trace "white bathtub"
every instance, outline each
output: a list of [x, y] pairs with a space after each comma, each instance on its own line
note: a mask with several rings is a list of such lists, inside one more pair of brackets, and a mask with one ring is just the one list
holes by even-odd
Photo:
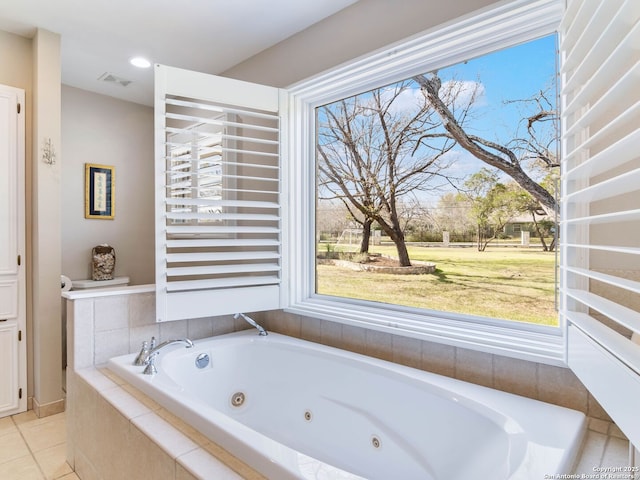
[[[581, 443], [585, 428], [585, 416], [579, 412], [337, 349], [273, 333], [261, 338], [252, 330], [197, 341], [191, 350], [179, 345], [169, 346], [156, 361], [159, 372], [156, 376], [142, 375], [142, 367], [132, 367], [134, 354], [109, 360], [109, 368], [249, 465], [271, 479], [397, 479], [441, 480], [472, 479], [542, 479], [558, 473], [569, 473]], [[195, 359], [203, 352], [210, 356], [210, 364], [201, 370], [195, 366]]]

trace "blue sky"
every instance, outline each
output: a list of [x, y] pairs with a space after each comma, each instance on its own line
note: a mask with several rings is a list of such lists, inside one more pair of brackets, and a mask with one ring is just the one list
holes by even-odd
[[[505, 101], [530, 99], [542, 89], [549, 87], [552, 83], [556, 74], [556, 62], [557, 54], [556, 35], [550, 35], [545, 37], [488, 54], [438, 71], [443, 85], [441, 92], [445, 92], [447, 81], [464, 82], [465, 90], [469, 92], [477, 86], [482, 93], [473, 107], [474, 116], [464, 128], [469, 132], [504, 145], [514, 138], [519, 122], [528, 116], [523, 103], [505, 104]], [[456, 159], [449, 171], [454, 175], [462, 179], [488, 166], [457, 145], [453, 151], [448, 153], [450, 159]], [[393, 108], [400, 111], [417, 109], [416, 97], [423, 97], [418, 87], [406, 91], [394, 101]], [[444, 191], [440, 191], [419, 194], [422, 200], [435, 205]], [[365, 99], [371, 93], [367, 92], [358, 96]], [[555, 102], [555, 91], [548, 97]], [[450, 185], [446, 190], [451, 191]]]
[[[523, 104], [505, 104], [505, 101], [529, 99], [542, 89], [549, 87], [555, 79], [557, 53], [556, 34], [545, 37], [479, 57], [447, 68], [440, 69], [438, 73], [443, 82], [452, 79], [469, 82], [479, 82], [484, 92], [476, 107], [476, 117], [468, 124], [468, 131], [488, 139], [504, 144], [513, 138], [519, 121], [524, 117]], [[453, 168], [461, 174], [471, 174], [487, 165], [456, 145], [455, 153], [457, 160]], [[437, 199], [427, 194], [430, 203], [436, 203]], [[556, 100], [554, 91], [549, 97], [552, 102]]]
[[[479, 81], [485, 88], [484, 106], [477, 112], [482, 115], [481, 122], [473, 126], [479, 131], [499, 133], [501, 124], [513, 128], [520, 118], [516, 105], [504, 105], [503, 101], [529, 98], [541, 89], [550, 84], [556, 72], [556, 35], [551, 35], [536, 40], [502, 50], [440, 70], [439, 75], [443, 80], [453, 78], [464, 81]], [[505, 131], [500, 136], [509, 135]]]

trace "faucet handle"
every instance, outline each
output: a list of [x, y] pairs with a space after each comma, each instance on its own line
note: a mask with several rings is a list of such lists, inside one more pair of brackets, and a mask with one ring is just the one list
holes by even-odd
[[155, 361], [156, 357], [158, 354], [157, 350], [156, 352], [152, 353], [148, 358], [148, 362], [143, 372], [143, 374], [148, 375], [155, 375], [158, 371], [156, 366], [155, 365]]
[[137, 366], [141, 366], [146, 364], [146, 362], [150, 349], [147, 341], [143, 341], [142, 344], [140, 352], [139, 352], [134, 361], [134, 365]]
[[156, 346], [156, 340], [155, 336], [152, 336], [151, 339], [150, 346], [150, 350], [154, 349]]

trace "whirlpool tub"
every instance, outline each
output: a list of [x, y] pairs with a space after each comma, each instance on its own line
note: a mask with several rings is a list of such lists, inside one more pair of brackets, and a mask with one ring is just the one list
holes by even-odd
[[430, 480], [483, 479], [542, 479], [547, 475], [570, 472], [584, 434], [585, 416], [579, 412], [333, 348], [273, 333], [265, 337], [257, 336], [253, 330], [200, 340], [190, 349], [179, 345], [168, 347], [159, 354], [156, 375], [142, 375], [142, 367], [132, 366], [135, 355], [117, 357], [109, 360], [109, 368], [237, 457], [270, 479], [409, 479]]

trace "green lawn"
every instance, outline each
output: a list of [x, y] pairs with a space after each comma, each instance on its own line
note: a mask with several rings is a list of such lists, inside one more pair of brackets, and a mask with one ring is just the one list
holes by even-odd
[[[421, 275], [397, 275], [354, 271], [331, 265], [317, 265], [318, 293], [395, 304], [542, 324], [557, 325], [557, 315], [554, 305], [554, 275], [555, 255], [551, 252], [510, 247], [488, 247], [485, 252], [479, 252], [474, 248], [409, 247], [410, 259], [434, 262], [437, 267], [435, 274]], [[394, 256], [396, 249], [392, 246], [372, 247], [371, 252]]]

